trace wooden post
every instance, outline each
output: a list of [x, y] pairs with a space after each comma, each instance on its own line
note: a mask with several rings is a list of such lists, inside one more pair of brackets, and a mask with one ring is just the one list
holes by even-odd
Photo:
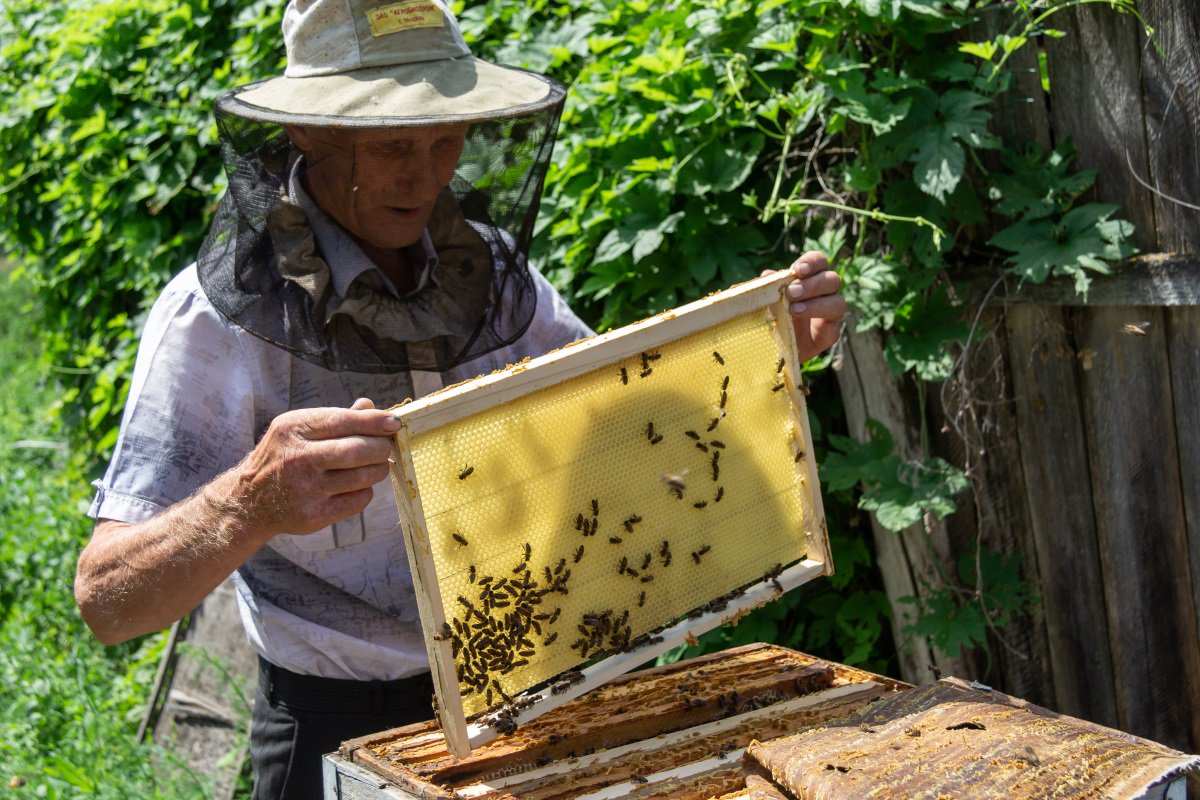
[[1200, 4], [1175, 0], [1140, 0], [1138, 7], [1154, 30], [1153, 41], [1141, 37], [1141, 71], [1149, 171], [1139, 177], [1153, 188], [1142, 187], [1153, 203], [1157, 228], [1158, 250], [1200, 254], [1200, 80]]

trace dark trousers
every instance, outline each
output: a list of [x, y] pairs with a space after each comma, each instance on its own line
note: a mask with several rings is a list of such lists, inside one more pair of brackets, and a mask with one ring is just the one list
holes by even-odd
[[254, 774], [253, 800], [319, 800], [322, 796], [322, 755], [336, 751], [345, 740], [432, 718], [432, 682], [429, 673], [395, 681], [364, 681], [340, 680], [298, 675], [261, 660], [251, 728], [251, 757]]

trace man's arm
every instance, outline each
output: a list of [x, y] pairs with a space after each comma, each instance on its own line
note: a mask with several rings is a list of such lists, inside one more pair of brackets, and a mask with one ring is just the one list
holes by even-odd
[[146, 521], [134, 525], [101, 518], [78, 562], [74, 592], [84, 620], [100, 640], [111, 645], [163, 628], [190, 612], [217, 585], [276, 534], [311, 534], [364, 509], [373, 496], [373, 486], [388, 477], [389, 437], [400, 425], [387, 411], [374, 410], [370, 400], [360, 399], [349, 409], [312, 409], [285, 413], [274, 420], [260, 442], [241, 463], [216, 478], [189, 497]]

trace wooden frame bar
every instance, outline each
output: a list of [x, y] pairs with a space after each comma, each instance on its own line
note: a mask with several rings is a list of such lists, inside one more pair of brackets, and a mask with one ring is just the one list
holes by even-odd
[[803, 456], [795, 462], [800, 482], [810, 487], [818, 529], [807, 531], [806, 556], [774, 578], [765, 578], [720, 608], [682, 620], [659, 632], [644, 645], [603, 659], [582, 671], [583, 678], [564, 691], [532, 691], [516, 696], [512, 720], [519, 724], [536, 717], [721, 624], [733, 621], [782, 592], [832, 571], [826, 525], [812, 449], [796, 342], [783, 288], [794, 279], [790, 269], [766, 275], [682, 307], [584, 341], [577, 342], [543, 356], [443, 390], [392, 409], [403, 426], [394, 438], [392, 476], [438, 698], [436, 711], [450, 751], [460, 757], [500, 735], [486, 714], [477, 715], [473, 723], [467, 724], [449, 642], [442, 640], [446, 617], [410, 447], [413, 438], [486, 410], [760, 309], [768, 313], [778, 352], [784, 356], [784, 382], [792, 410], [791, 431], [795, 447]]

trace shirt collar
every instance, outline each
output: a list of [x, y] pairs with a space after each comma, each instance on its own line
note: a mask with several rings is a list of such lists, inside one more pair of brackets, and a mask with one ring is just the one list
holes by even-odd
[[415, 289], [401, 296], [387, 277], [362, 250], [350, 235], [317, 205], [304, 188], [300, 178], [303, 160], [302, 156], [296, 159], [289, 176], [288, 193], [299, 205], [304, 212], [323, 256], [330, 269], [333, 286], [339, 296], [346, 297], [351, 284], [365, 273], [374, 271], [387, 291], [397, 297], [408, 297], [423, 291], [431, 284], [438, 285], [433, 273], [438, 263], [438, 257], [427, 229], [423, 232], [420, 240], [407, 248], [410, 257], [423, 263]]

